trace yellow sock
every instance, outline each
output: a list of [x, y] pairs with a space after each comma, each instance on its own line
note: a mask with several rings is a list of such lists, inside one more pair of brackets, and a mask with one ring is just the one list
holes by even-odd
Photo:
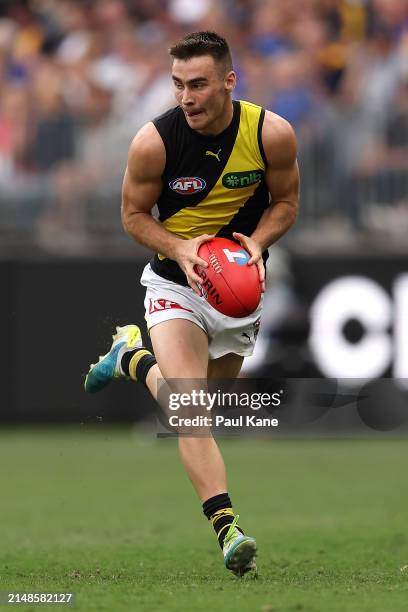
[[141, 359], [146, 356], [151, 356], [152, 358], [152, 353], [146, 349], [141, 349], [134, 354], [129, 363], [129, 374], [132, 380], [138, 381], [137, 380], [136, 372], [137, 368], [137, 367]]

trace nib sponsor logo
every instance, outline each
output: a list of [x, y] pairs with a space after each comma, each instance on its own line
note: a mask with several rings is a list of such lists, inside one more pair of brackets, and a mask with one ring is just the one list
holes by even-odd
[[188, 312], [194, 312], [189, 309], [184, 307], [177, 303], [166, 299], [161, 298], [159, 299], [150, 299], [149, 314], [160, 311], [171, 309], [180, 309], [184, 310]]
[[205, 188], [206, 184], [205, 180], [198, 177], [180, 177], [170, 182], [169, 185], [172, 190], [182, 195], [189, 195], [197, 193], [201, 191]]
[[248, 170], [250, 171], [237, 172], [233, 173], [233, 172], [228, 173], [223, 176], [222, 181], [223, 186], [229, 189], [244, 188], [255, 184], [260, 182], [263, 177], [263, 171], [259, 170]]

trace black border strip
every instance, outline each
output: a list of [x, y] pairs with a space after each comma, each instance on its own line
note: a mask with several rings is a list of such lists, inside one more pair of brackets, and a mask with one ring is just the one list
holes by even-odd
[[265, 110], [266, 109], [262, 108], [259, 119], [258, 123], [257, 136], [259, 149], [263, 160], [265, 164], [266, 167], [268, 164], [263, 145], [262, 140], [262, 129], [264, 121], [265, 114]]

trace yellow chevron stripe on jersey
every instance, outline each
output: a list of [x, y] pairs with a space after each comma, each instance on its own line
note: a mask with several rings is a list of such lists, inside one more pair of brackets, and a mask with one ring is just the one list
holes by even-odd
[[[208, 195], [196, 206], [182, 208], [168, 218], [163, 221], [164, 227], [169, 231], [184, 239], [190, 239], [206, 233], [215, 234], [223, 227], [228, 224], [238, 211], [248, 200], [252, 196], [262, 180], [265, 164], [258, 143], [258, 125], [262, 111], [261, 107], [245, 101], [240, 101], [241, 110], [239, 127], [235, 143], [228, 161], [215, 185]], [[232, 187], [227, 187], [223, 182], [223, 178], [228, 180]]]

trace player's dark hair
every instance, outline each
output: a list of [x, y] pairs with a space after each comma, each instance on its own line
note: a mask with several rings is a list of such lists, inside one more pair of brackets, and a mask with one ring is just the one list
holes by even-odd
[[231, 53], [228, 44], [224, 38], [214, 32], [208, 31], [201, 31], [188, 34], [169, 49], [169, 53], [174, 59], [187, 60], [193, 57], [198, 57], [206, 55], [213, 57], [214, 61], [221, 65], [226, 73], [233, 69]]

